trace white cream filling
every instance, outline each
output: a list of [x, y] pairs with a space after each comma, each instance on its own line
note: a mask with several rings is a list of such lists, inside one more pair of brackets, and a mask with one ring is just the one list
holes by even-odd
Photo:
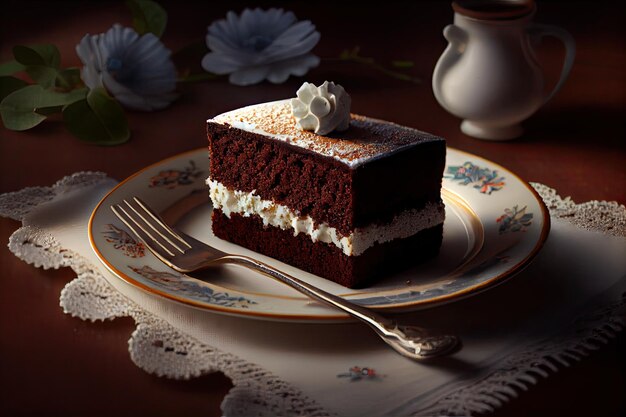
[[346, 237], [335, 228], [325, 223], [317, 223], [309, 216], [303, 216], [288, 207], [269, 200], [261, 199], [254, 191], [250, 192], [229, 189], [220, 182], [208, 178], [206, 182], [210, 190], [210, 197], [214, 208], [220, 209], [229, 219], [232, 212], [246, 217], [255, 215], [261, 218], [265, 226], [274, 226], [286, 230], [292, 229], [295, 237], [300, 233], [310, 236], [313, 242], [319, 241], [333, 244], [342, 250], [347, 256], [358, 256], [377, 243], [384, 243], [396, 239], [407, 238], [423, 230], [436, 226], [444, 221], [445, 213], [442, 203], [427, 203], [425, 207], [419, 210], [413, 209], [404, 211], [393, 218], [389, 223], [381, 225], [372, 224], [362, 228], [356, 228]]

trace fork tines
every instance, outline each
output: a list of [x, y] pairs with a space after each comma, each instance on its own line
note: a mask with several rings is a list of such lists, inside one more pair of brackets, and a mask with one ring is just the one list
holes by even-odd
[[192, 247], [177, 233], [166, 224], [156, 213], [137, 197], [133, 197], [132, 201], [123, 200], [123, 204], [118, 204], [111, 206], [113, 212], [137, 237], [145, 243], [147, 247], [162, 256], [168, 255], [171, 257], [184, 253]]

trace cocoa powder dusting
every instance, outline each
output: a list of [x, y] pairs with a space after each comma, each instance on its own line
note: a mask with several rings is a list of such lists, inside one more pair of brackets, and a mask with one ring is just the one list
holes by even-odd
[[350, 129], [343, 132], [334, 132], [326, 136], [321, 136], [309, 131], [303, 131], [299, 129], [292, 114], [289, 100], [280, 101], [255, 105], [236, 110], [216, 116], [213, 121], [226, 124], [246, 130], [261, 132], [296, 146], [304, 148], [322, 155], [332, 157], [350, 166], [355, 167], [371, 160], [386, 156], [405, 148], [425, 142], [438, 141], [442, 139], [421, 131], [392, 123], [354, 114], [351, 115]]

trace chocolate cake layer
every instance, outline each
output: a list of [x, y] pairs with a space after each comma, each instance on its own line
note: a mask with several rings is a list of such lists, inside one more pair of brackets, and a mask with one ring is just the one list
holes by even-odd
[[272, 200], [300, 211], [303, 216], [309, 215], [319, 222], [325, 222], [347, 234], [352, 227], [352, 215], [346, 215], [353, 212], [351, 178], [352, 174], [349, 168], [334, 159], [326, 160], [319, 156], [279, 141], [273, 140], [260, 135], [209, 122], [208, 127], [210, 162], [210, 178], [220, 182], [229, 188], [247, 192], [255, 190], [257, 195], [266, 200]]
[[[411, 208], [420, 208], [430, 201], [438, 201], [440, 197], [441, 177], [445, 161], [445, 140], [430, 136], [426, 140], [423, 133], [398, 127], [397, 131], [386, 124], [384, 131], [387, 136], [392, 134], [415, 135], [406, 139], [401, 151], [383, 153], [353, 167], [335, 158], [257, 133], [249, 132], [223, 124], [209, 121], [207, 125], [210, 159], [210, 177], [232, 189], [248, 192], [255, 191], [261, 198], [274, 201], [298, 211], [304, 216], [310, 216], [320, 223], [324, 222], [345, 234], [350, 233], [354, 228], [387, 221], [400, 211]], [[361, 116], [353, 116], [355, 124], [344, 134], [354, 141], [359, 137], [371, 141], [372, 134], [378, 134], [377, 125], [372, 122], [362, 125], [355, 122]]]
[[219, 115], [207, 122], [210, 160], [209, 186], [211, 198], [214, 203], [213, 230], [216, 236], [285, 262], [348, 287], [366, 286], [378, 276], [432, 257], [438, 252], [442, 239], [444, 208], [440, 198], [441, 180], [445, 162], [445, 140], [418, 130], [358, 115], [351, 115], [348, 130], [323, 136], [297, 128], [288, 100], [251, 106]]
[[290, 99], [249, 106], [218, 115], [209, 122], [232, 126], [245, 131], [261, 134], [309, 151], [322, 156], [330, 157], [352, 168], [362, 165], [422, 143], [434, 141], [443, 141], [443, 139], [421, 131], [389, 122], [354, 114], [350, 114], [349, 127], [347, 131], [333, 132], [325, 136], [300, 129], [296, 124], [292, 112]]
[[229, 219], [219, 210], [213, 209], [213, 232], [218, 237], [287, 263], [350, 288], [358, 288], [366, 286], [379, 276], [401, 270], [433, 257], [438, 253], [442, 238], [443, 224], [419, 232], [413, 236], [405, 239], [398, 239], [382, 244], [376, 244], [367, 250], [360, 256], [346, 256], [338, 247], [322, 242], [313, 242], [310, 237], [303, 234], [294, 236], [293, 232], [275, 227], [264, 227], [260, 218], [254, 216], [246, 217], [233, 213]]

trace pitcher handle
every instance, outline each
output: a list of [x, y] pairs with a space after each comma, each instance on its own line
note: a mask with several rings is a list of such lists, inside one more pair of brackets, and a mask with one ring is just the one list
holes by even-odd
[[529, 29], [529, 33], [533, 39], [539, 40], [546, 36], [551, 36], [560, 40], [565, 45], [565, 57], [559, 80], [553, 89], [544, 99], [544, 104], [547, 102], [560, 90], [567, 78], [573, 65], [576, 53], [576, 45], [572, 36], [565, 30], [559, 27], [545, 24], [533, 24]]
[[448, 42], [448, 45], [436, 64], [433, 72], [432, 83], [433, 92], [438, 102], [445, 108], [447, 108], [441, 87], [441, 82], [446, 72], [456, 63], [461, 56], [466, 46], [468, 35], [463, 29], [453, 24], [449, 24], [444, 28], [443, 33], [444, 36]]

